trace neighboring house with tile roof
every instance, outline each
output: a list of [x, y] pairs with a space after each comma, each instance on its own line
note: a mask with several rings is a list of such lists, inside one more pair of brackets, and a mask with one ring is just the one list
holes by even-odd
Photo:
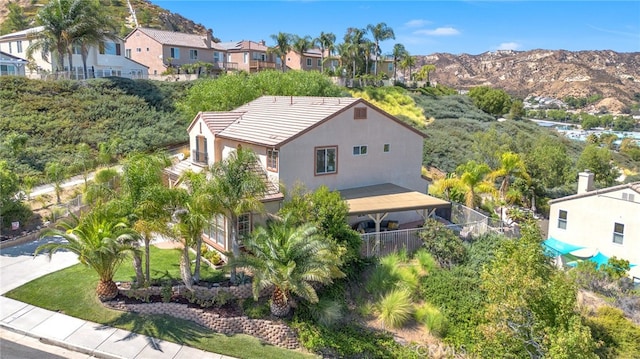
[[[190, 168], [199, 171], [226, 158], [240, 147], [253, 150], [257, 154], [262, 170], [274, 188], [293, 189], [299, 184], [312, 191], [324, 185], [333, 190], [351, 190], [371, 186], [376, 188], [377, 208], [370, 218], [377, 218], [379, 223], [383, 218], [406, 222], [424, 220], [428, 210], [450, 206], [447, 202], [426, 195], [427, 181], [421, 175], [424, 134], [360, 98], [341, 97], [337, 98], [276, 96], [263, 96], [231, 111], [219, 112], [200, 112], [188, 127], [191, 155], [185, 162], [189, 163]], [[277, 212], [284, 197], [269, 193], [267, 211], [271, 213]], [[360, 207], [358, 211], [351, 216], [350, 221], [359, 221], [368, 213]], [[228, 243], [213, 241], [220, 250], [228, 249]], [[362, 200], [361, 193], [352, 200]], [[414, 202], [417, 197], [425, 200], [418, 203]], [[260, 220], [252, 218], [251, 223]]]
[[231, 61], [227, 61], [226, 50], [217, 43], [212, 41], [212, 35], [210, 31], [203, 35], [191, 34], [139, 27], [133, 30], [125, 39], [125, 53], [127, 57], [149, 66], [149, 73], [152, 77], [161, 75], [171, 66], [178, 68], [183, 65], [201, 62], [211, 64], [212, 71], [220, 73], [237, 69], [237, 65]]
[[269, 53], [268, 48], [265, 43], [265, 41], [256, 42], [248, 40], [241, 40], [243, 41], [231, 42], [221, 42], [217, 44], [221, 47], [225, 49], [227, 54], [227, 61], [232, 62], [237, 64], [239, 70], [245, 71], [251, 73], [266, 70], [272, 70], [277, 68], [276, 62], [274, 54]]
[[[304, 70], [308, 71], [312, 70], [321, 71], [322, 69], [335, 71], [339, 65], [339, 60], [335, 57], [329, 58], [328, 50], [325, 50], [324, 63], [324, 67], [322, 66], [323, 58], [321, 51], [321, 49], [315, 48], [309, 50], [302, 55], [302, 60], [300, 54], [292, 50], [287, 53], [286, 62], [287, 69], [300, 70]], [[278, 58], [278, 67], [280, 62]]]
[[607, 257], [613, 256], [627, 260], [636, 266], [631, 269], [631, 274], [640, 279], [640, 182], [629, 183], [601, 189], [595, 189], [593, 182], [594, 174], [589, 172], [581, 172], [579, 176], [579, 181], [577, 194], [555, 199], [550, 202], [550, 209], [548, 237], [568, 244], [588, 248], [583, 251], [594, 255], [598, 252]]
[[[51, 75], [57, 76], [61, 75], [73, 79], [85, 79], [85, 73], [79, 45], [73, 47], [72, 62], [70, 69], [66, 53], [63, 58], [64, 64], [57, 64], [57, 55], [50, 53], [44, 53], [40, 50], [35, 51], [29, 59], [27, 55], [27, 51], [30, 45], [36, 41], [39, 34], [43, 31], [44, 27], [40, 26], [0, 36], [0, 51], [29, 61], [25, 71], [25, 75], [32, 78], [41, 78]], [[131, 78], [147, 78], [148, 68], [142, 64], [124, 57], [124, 42], [120, 39], [113, 40], [106, 39], [97, 46], [89, 46], [86, 60], [87, 78], [115, 76]]]
[[4, 52], [0, 51], [0, 76], [25, 76], [25, 69], [28, 62], [24, 59], [8, 54]]

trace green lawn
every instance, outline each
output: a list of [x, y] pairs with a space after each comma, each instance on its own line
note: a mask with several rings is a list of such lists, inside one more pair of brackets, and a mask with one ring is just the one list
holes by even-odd
[[[105, 308], [96, 297], [95, 290], [98, 278], [94, 271], [81, 264], [73, 266], [37, 279], [9, 292], [4, 296], [53, 311], [58, 311], [71, 316], [119, 328], [173, 342], [209, 351], [241, 358], [312, 358], [313, 356], [260, 343], [258, 339], [245, 335], [237, 335], [229, 336], [215, 333], [194, 323], [167, 316], [155, 316], [126, 313]], [[154, 279], [170, 278], [179, 279], [179, 250], [161, 250], [151, 246], [151, 274]], [[114, 280], [119, 281], [128, 281], [135, 277], [130, 260], [119, 269]], [[217, 280], [224, 278], [222, 273], [203, 266], [202, 279]]]

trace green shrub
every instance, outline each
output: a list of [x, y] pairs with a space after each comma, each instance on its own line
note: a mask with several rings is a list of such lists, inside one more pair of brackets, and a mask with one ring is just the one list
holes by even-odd
[[436, 261], [430, 253], [425, 249], [421, 248], [414, 254], [414, 258], [418, 263], [423, 271], [427, 273], [431, 273], [435, 269], [438, 267]]
[[384, 326], [394, 328], [402, 327], [411, 317], [413, 313], [413, 307], [411, 298], [411, 294], [409, 291], [402, 289], [398, 289], [388, 292], [377, 304], [378, 318], [380, 319]]
[[604, 306], [599, 308], [594, 316], [588, 317], [586, 323], [590, 328], [593, 339], [602, 344], [597, 350], [598, 356], [602, 358], [636, 358], [640, 357], [640, 327], [634, 324], [624, 316], [621, 310], [608, 306]]
[[326, 326], [331, 326], [339, 322], [343, 317], [343, 306], [341, 302], [334, 300], [325, 298], [321, 298], [318, 303], [309, 303], [309, 311], [311, 315], [315, 322], [321, 325]]
[[447, 327], [445, 317], [437, 308], [428, 303], [424, 303], [416, 308], [414, 315], [415, 320], [420, 323], [424, 325], [428, 329], [430, 333], [439, 336], [445, 336]]
[[297, 332], [300, 343], [307, 349], [324, 357], [341, 358], [352, 358], [385, 359], [392, 358], [415, 359], [419, 358], [418, 353], [397, 343], [389, 333], [373, 331], [351, 323], [329, 328], [304, 321], [297, 318], [290, 325]]
[[269, 304], [267, 300], [260, 300], [256, 301], [251, 298], [247, 298], [249, 299], [241, 300], [240, 304], [243, 310], [243, 313], [248, 317], [252, 319], [261, 319], [266, 318], [270, 316], [270, 309]]

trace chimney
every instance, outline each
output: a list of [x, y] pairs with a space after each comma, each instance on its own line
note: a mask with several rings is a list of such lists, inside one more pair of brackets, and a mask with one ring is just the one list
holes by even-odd
[[594, 186], [594, 174], [588, 170], [583, 171], [585, 172], [580, 172], [579, 174], [577, 194], [579, 194], [586, 193], [595, 189]]
[[203, 38], [204, 43], [205, 41], [205, 46], [210, 49], [212, 45], [212, 37], [213, 37], [212, 33], [212, 29], [208, 29], [206, 32], [204, 37]]
[[265, 40], [261, 40], [260, 43], [262, 46], [266, 46], [266, 44]]

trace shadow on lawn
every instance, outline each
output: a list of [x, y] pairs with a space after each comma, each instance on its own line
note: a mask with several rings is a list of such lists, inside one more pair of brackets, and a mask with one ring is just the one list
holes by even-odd
[[132, 340], [136, 335], [145, 335], [147, 341], [151, 347], [158, 351], [163, 352], [162, 343], [157, 339], [183, 344], [195, 342], [206, 336], [211, 335], [210, 331], [191, 322], [164, 315], [141, 315], [134, 313], [124, 313], [116, 319], [105, 323], [99, 329], [113, 327], [124, 328], [133, 333], [121, 340]]

